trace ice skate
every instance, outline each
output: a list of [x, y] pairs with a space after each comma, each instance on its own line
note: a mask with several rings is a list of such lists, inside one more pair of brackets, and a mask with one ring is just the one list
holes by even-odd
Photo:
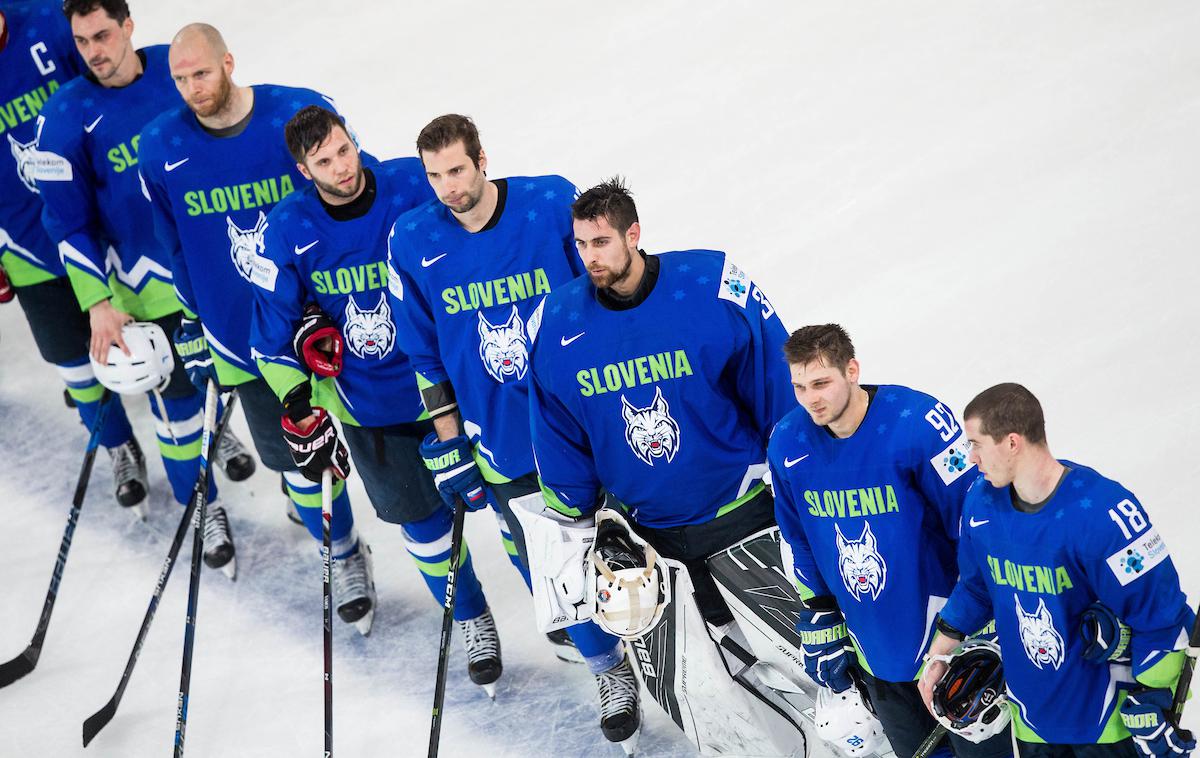
[[468, 672], [472, 682], [482, 687], [491, 699], [495, 699], [495, 683], [501, 675], [503, 668], [502, 664], [500, 642], [493, 615], [489, 609], [485, 609], [483, 613], [473, 619], [456, 622], [462, 635], [468, 660]]
[[221, 569], [230, 580], [236, 580], [236, 553], [226, 513], [222, 506], [209, 504], [206, 510], [204, 529], [204, 563], [210, 568]]
[[222, 470], [228, 479], [235, 482], [243, 481], [253, 475], [256, 469], [256, 464], [253, 457], [231, 430], [226, 430], [219, 439], [214, 459], [215, 464]]
[[609, 741], [619, 744], [628, 756], [632, 756], [636, 748], [641, 726], [640, 691], [638, 682], [626, 656], [617, 666], [596, 676], [599, 693], [601, 713], [601, 728], [604, 735]]
[[357, 549], [351, 554], [343, 558], [333, 560], [333, 594], [337, 612], [342, 621], [354, 625], [364, 637], [371, 632], [377, 599], [374, 583], [370, 547], [360, 539]]
[[563, 661], [571, 663], [584, 663], [585, 661], [582, 655], [578, 650], [565, 629], [560, 629], [545, 633], [546, 637], [552, 646], [556, 657]]
[[128, 509], [140, 520], [145, 520], [146, 514], [144, 505], [148, 494], [148, 481], [144, 456], [135, 438], [131, 438], [128, 442], [116, 447], [107, 449], [111, 460], [116, 499], [121, 506]]

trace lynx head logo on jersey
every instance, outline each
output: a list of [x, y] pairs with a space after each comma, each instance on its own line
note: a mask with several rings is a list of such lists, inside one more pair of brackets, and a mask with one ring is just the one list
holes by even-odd
[[1054, 626], [1054, 620], [1046, 606], [1043, 598], [1039, 598], [1037, 609], [1032, 613], [1027, 613], [1023, 608], [1019, 597], [1014, 593], [1015, 602], [1020, 639], [1031, 662], [1041, 670], [1048, 665], [1057, 670], [1064, 660], [1065, 648], [1063, 638]]
[[8, 139], [13, 157], [17, 167], [18, 176], [27, 189], [36, 194], [39, 193], [35, 180], [35, 172], [36, 140], [25, 143], [18, 141], [9, 133]]
[[669, 404], [663, 396], [660, 388], [656, 387], [654, 399], [650, 406], [643, 408], [636, 407], [622, 395], [622, 413], [626, 426], [625, 440], [636, 456], [646, 464], [653, 466], [655, 458], [666, 458], [666, 462], [670, 463], [677, 453], [680, 443], [680, 427], [670, 414]]
[[498, 325], [491, 324], [480, 311], [478, 317], [478, 332], [481, 338], [479, 350], [479, 354], [486, 370], [497, 381], [502, 383], [511, 379], [521, 380], [526, 373], [528, 362], [528, 344], [523, 323], [515, 304], [507, 321]]
[[382, 358], [390, 352], [395, 342], [396, 330], [391, 318], [390, 308], [387, 302], [386, 293], [381, 292], [378, 304], [372, 310], [363, 310], [358, 307], [352, 296], [348, 298], [345, 314], [344, 338], [347, 345], [351, 352], [360, 358], [371, 356]]
[[247, 281], [252, 281], [256, 257], [262, 255], [265, 249], [263, 235], [268, 225], [266, 215], [260, 210], [255, 227], [248, 229], [241, 229], [227, 215], [227, 230], [231, 245], [230, 254], [236, 269]]
[[870, 523], [866, 522], [859, 538], [855, 540], [847, 539], [835, 522], [835, 526], [840, 575], [846, 590], [857, 600], [862, 600], [863, 596], [870, 595], [871, 599], [877, 599], [885, 585], [887, 569], [886, 564], [878, 550], [876, 538], [871, 530]]

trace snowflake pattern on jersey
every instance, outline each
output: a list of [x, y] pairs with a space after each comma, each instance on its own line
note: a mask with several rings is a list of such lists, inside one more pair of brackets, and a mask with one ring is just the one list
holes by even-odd
[[656, 387], [654, 400], [649, 407], [641, 408], [633, 405], [622, 395], [622, 414], [626, 425], [625, 440], [638, 459], [652, 467], [656, 458], [666, 458], [666, 462], [670, 463], [677, 453], [680, 443], [680, 427], [670, 414], [669, 404], [663, 396], [660, 388]]
[[348, 297], [345, 312], [344, 336], [346, 344], [352, 353], [361, 359], [371, 355], [381, 359], [390, 353], [395, 343], [396, 328], [391, 319], [391, 311], [387, 301], [386, 293], [381, 292], [378, 303], [373, 309], [367, 310], [360, 309], [355, 302], [353, 296]]
[[1026, 612], [1022, 606], [1019, 596], [1014, 592], [1014, 597], [1020, 638], [1028, 658], [1039, 670], [1051, 665], [1056, 671], [1064, 661], [1065, 645], [1062, 637], [1055, 627], [1053, 618], [1043, 599], [1039, 597], [1038, 606], [1033, 613]]
[[486, 370], [497, 382], [503, 383], [509, 380], [520, 380], [524, 378], [528, 367], [528, 343], [525, 332], [525, 327], [515, 304], [507, 321], [497, 325], [490, 323], [480, 310], [478, 317], [478, 331], [480, 338], [479, 354]]
[[854, 599], [861, 601], [866, 596], [876, 600], [886, 584], [887, 564], [878, 550], [876, 537], [871, 530], [870, 523], [866, 522], [858, 539], [853, 540], [846, 538], [835, 522], [836, 542], [838, 551], [839, 571], [844, 586]]
[[256, 258], [264, 254], [265, 248], [263, 236], [268, 224], [265, 213], [259, 211], [257, 222], [251, 229], [242, 229], [235, 224], [231, 217], [227, 216], [227, 226], [228, 236], [231, 244], [230, 253], [233, 264], [240, 275], [249, 282], [253, 282]]

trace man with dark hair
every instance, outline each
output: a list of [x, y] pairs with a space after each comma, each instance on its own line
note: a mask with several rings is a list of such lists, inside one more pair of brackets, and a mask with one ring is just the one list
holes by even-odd
[[[804, 664], [812, 679], [836, 692], [847, 692], [861, 682], [896, 755], [908, 758], [937, 724], [923, 706], [916, 682], [935, 616], [957, 579], [955, 556], [962, 503], [971, 480], [965, 435], [951, 411], [934, 397], [903, 386], [860, 384], [861, 368], [849, 335], [837, 323], [801, 327], [784, 344], [796, 400], [801, 404], [779, 423], [771, 439], [769, 454], [779, 527], [793, 557], [791, 568], [803, 605], [797, 625], [803, 644]], [[952, 732], [949, 743], [956, 755], [974, 757], [1011, 755], [1008, 729], [977, 745]], [[978, 631], [989, 619], [984, 618], [968, 632]]]
[[[529, 435], [528, 350], [532, 316], [547, 294], [582, 273], [571, 242], [570, 203], [577, 192], [572, 184], [558, 175], [487, 180], [487, 158], [474, 123], [465, 116], [450, 114], [435, 119], [419, 133], [418, 153], [437, 199], [398, 218], [389, 240], [389, 286], [400, 348], [410, 356], [423, 401], [437, 431], [425, 439], [421, 450], [449, 506], [459, 499], [472, 511], [494, 503], [511, 559], [529, 586], [524, 538], [510, 502], [540, 493]], [[635, 678], [618, 640], [589, 622], [552, 636], [561, 657], [570, 660], [572, 640], [595, 676], [600, 693], [602, 728], [607, 738], [618, 743], [632, 737], [640, 723]]]
[[[338, 114], [311, 104], [296, 113], [284, 126], [285, 141], [301, 173], [313, 183], [284, 199], [269, 215], [264, 254], [277, 267], [275, 277], [257, 282], [251, 338], [260, 370], [286, 410], [282, 423], [286, 435], [303, 437], [329, 414], [337, 417], [371, 501], [382, 521], [401, 525], [404, 542], [438, 604], [445, 597], [452, 518], [420, 456], [419, 445], [433, 427], [424, 413], [409, 359], [396, 345], [396, 328], [387, 302], [386, 245], [395, 216], [434, 197], [417, 158], [398, 158], [367, 166]], [[456, 575], [458, 598], [455, 609], [467, 652], [469, 672], [474, 682], [489, 688], [500, 675], [499, 638], [469, 556]], [[361, 540], [359, 551], [345, 562], [365, 561], [368, 550]], [[334, 572], [344, 570], [338, 560]]]
[[[692, 250], [648, 255], [638, 247], [641, 229], [634, 200], [619, 178], [584, 191], [572, 206], [574, 243], [588, 274], [549, 295], [531, 320], [539, 323], [530, 365], [533, 445], [548, 507], [586, 527], [603, 504], [605, 491], [618, 500], [635, 533], [663, 557], [677, 560], [686, 568], [700, 616], [715, 630], [732, 624], [734, 618], [709, 570], [709, 559], [776, 525], [772, 498], [764, 483], [767, 439], [773, 426], [792, 406], [787, 372], [779, 352], [787, 333], [766, 295], [722, 251]], [[673, 716], [674, 702], [689, 697], [685, 682], [664, 681], [654, 695]], [[680, 725], [699, 744], [712, 745], [747, 725], [724, 726], [701, 738], [704, 726]], [[643, 638], [653, 627], [627, 629], [626, 639]], [[673, 603], [690, 604], [691, 598], [676, 591]], [[694, 660], [686, 665], [705, 678]], [[605, 554], [597, 535], [595, 553]]]
[[[134, 23], [124, 2], [71, 0], [63, 5], [78, 50], [89, 70], [57, 91], [45, 107], [37, 144], [46, 168], [37, 178], [44, 200], [43, 223], [51, 239], [56, 241], [78, 303], [90, 315], [92, 359], [104, 363], [113, 344], [128, 354], [120, 330], [131, 321], [154, 321], [169, 334], [179, 323], [181, 306], [173, 291], [168, 258], [154, 236], [152, 218], [143, 203], [141, 185], [137, 175], [139, 131], [159, 113], [172, 88], [164, 45], [135, 49], [132, 40]], [[156, 417], [159, 448], [174, 496], [181, 505], [188, 503], [198, 473], [203, 399], [178, 363], [173, 377], [150, 408]], [[204, 547], [206, 564], [215, 568], [230, 566], [234, 553], [223, 506], [215, 504], [208, 508], [205, 528], [213, 535]], [[235, 438], [227, 435], [214, 457], [233, 480], [245, 479], [254, 472], [254, 461]], [[136, 466], [144, 473], [144, 458], [135, 450]], [[218, 497], [214, 486], [209, 497]]]
[[[300, 456], [308, 468], [303, 474], [279, 426], [284, 411], [273, 391], [261, 377], [250, 347], [250, 326], [255, 284], [270, 282], [275, 266], [263, 254], [268, 212], [304, 179], [283, 143], [282, 125], [306, 104], [329, 105], [327, 98], [311, 90], [271, 85], [243, 87], [233, 83], [234, 60], [218, 30], [206, 24], [188, 24], [174, 36], [167, 59], [175, 88], [184, 103], [163, 113], [143, 130], [138, 164], [159, 242], [166, 250], [185, 317], [173, 336], [194, 382], [202, 385], [211, 378], [226, 387], [236, 387], [255, 447], [265, 467], [282, 473], [288, 496], [314, 540], [322, 540], [320, 470], [331, 466], [339, 475], [334, 484], [334, 514], [331, 532], [336, 557], [346, 557], [358, 550], [348, 496], [341, 475], [348, 473], [343, 446], [326, 447]], [[353, 581], [338, 598], [338, 603], [367, 596], [367, 584]], [[365, 615], [365, 602], [353, 605]], [[328, 427], [321, 425], [312, 432], [323, 433]]]
[[[16, 296], [28, 322], [40, 356], [55, 367], [66, 386], [66, 396], [87, 428], [94, 426], [103, 389], [98, 383], [88, 359], [87, 346], [91, 338], [88, 316], [81, 312], [54, 244], [41, 225], [42, 203], [37, 184], [37, 125], [40, 112], [51, 95], [80, 73], [82, 67], [68, 26], [53, 0], [0, 1], [0, 102], [22, 104], [10, 111], [17, 121], [0, 124], [7, 138], [7, 149], [0, 144], [0, 304]], [[114, 397], [98, 441], [110, 452], [117, 502], [128, 507], [146, 499], [147, 483], [139, 447], [120, 401]]]
[[939, 617], [921, 687], [926, 702], [945, 665], [937, 659], [956, 646], [965, 631], [994, 616], [1003, 659], [1019, 754], [1024, 758], [1112, 757], [1185, 758], [1197, 743], [1177, 723], [1170, 708], [1193, 618], [1165, 543], [1134, 495], [1125, 487], [1080, 464], [1054, 457], [1047, 446], [1042, 406], [1031, 392], [1019, 384], [1005, 383], [984, 391], [969, 403], [963, 415], [971, 458], [981, 474], [972, 485], [963, 508], [958, 558], [961, 576]]

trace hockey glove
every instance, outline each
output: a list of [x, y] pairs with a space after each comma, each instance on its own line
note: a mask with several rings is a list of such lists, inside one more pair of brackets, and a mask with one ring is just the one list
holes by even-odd
[[15, 296], [14, 290], [3, 267], [0, 265], [0, 304], [10, 302]]
[[212, 359], [200, 322], [184, 317], [173, 336], [174, 348], [182, 361], [189, 380], [202, 394], [207, 391], [207, 383], [210, 378], [219, 385]]
[[843, 617], [830, 598], [815, 598], [808, 602], [800, 613], [796, 628], [801, 638], [804, 668], [809, 677], [816, 683], [840, 693], [852, 686], [850, 667], [853, 661], [853, 648], [850, 642]]
[[1186, 758], [1190, 752], [1196, 748], [1197, 743], [1188, 732], [1179, 729], [1168, 715], [1172, 707], [1173, 693], [1167, 688], [1143, 688], [1130, 693], [1121, 706], [1120, 713], [1122, 721], [1130, 733], [1140, 754], [1148, 758]]
[[324, 470], [330, 467], [337, 478], [346, 479], [351, 471], [347, 449], [340, 440], [335, 426], [324, 408], [316, 407], [312, 409], [316, 420], [305, 429], [285, 415], [281, 420], [283, 435], [297, 468], [309, 481], [320, 482]]
[[305, 307], [304, 316], [293, 340], [294, 353], [311, 372], [323, 377], [334, 377], [341, 373], [343, 365], [343, 341], [336, 325], [320, 308], [316, 303], [310, 303]]
[[474, 511], [489, 506], [491, 495], [474, 460], [469, 440], [463, 435], [441, 442], [435, 433], [430, 433], [422, 442], [420, 452], [426, 466], [433, 474], [436, 485], [443, 499], [451, 508], [455, 508], [456, 498], [460, 497], [468, 510]]
[[1099, 602], [1095, 602], [1083, 612], [1080, 621], [1080, 634], [1085, 644], [1082, 656], [1085, 660], [1098, 663], [1114, 662], [1127, 664], [1131, 662], [1129, 647], [1131, 631], [1111, 610]]

